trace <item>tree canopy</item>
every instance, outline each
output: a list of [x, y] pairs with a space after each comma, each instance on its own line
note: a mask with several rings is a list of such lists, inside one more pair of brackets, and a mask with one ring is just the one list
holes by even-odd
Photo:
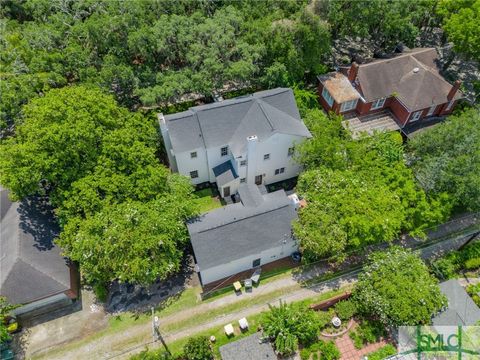
[[480, 0], [442, 0], [438, 3], [437, 10], [438, 14], [442, 17], [443, 22], [443, 26], [448, 38], [454, 45], [454, 49], [458, 52], [463, 54], [468, 58], [473, 59], [480, 62], [480, 34], [478, 20], [480, 16]]
[[195, 212], [190, 197], [192, 189], [188, 179], [172, 173], [160, 163], [157, 157], [158, 134], [153, 121], [118, 106], [112, 96], [106, 95], [99, 90], [81, 86], [74, 86], [50, 90], [42, 97], [34, 99], [24, 107], [24, 119], [16, 128], [16, 136], [6, 139], [0, 146], [1, 184], [11, 189], [13, 196], [19, 198], [46, 191], [56, 209], [63, 229], [58, 241], [66, 256], [80, 263], [83, 275], [90, 282], [106, 283], [115, 279], [140, 283], [149, 283], [158, 278], [163, 278], [179, 269], [187, 236], [184, 220]]
[[354, 250], [374, 243], [394, 240], [402, 231], [407, 231], [414, 235], [422, 236], [426, 228], [443, 220], [448, 214], [449, 208], [443, 196], [428, 198], [416, 182], [412, 172], [405, 164], [401, 135], [394, 133], [379, 134], [356, 141], [351, 140], [341, 124], [341, 118], [334, 116], [330, 119], [319, 110], [312, 110], [305, 116], [305, 121], [314, 137], [298, 146], [298, 160], [305, 165], [306, 171], [299, 176], [297, 191], [307, 200], [307, 206], [299, 211], [299, 220], [293, 223], [293, 228], [307, 259], [312, 260], [334, 255], [340, 260], [345, 254], [345, 250]]
[[386, 325], [393, 326], [409, 326], [427, 324], [431, 323], [431, 318], [443, 308], [447, 303], [445, 296], [441, 293], [437, 280], [430, 274], [427, 266], [417, 255], [408, 250], [397, 247], [391, 247], [387, 252], [375, 252], [369, 257], [368, 262], [361, 273], [353, 291], [353, 297], [357, 304], [358, 309], [365, 314], [377, 318]]
[[421, 133], [409, 142], [409, 160], [419, 182], [428, 193], [436, 194], [447, 193], [454, 206], [460, 211], [480, 211], [480, 110], [473, 108], [451, 116], [444, 122], [435, 127]]
[[111, 93], [121, 105], [133, 109], [139, 106], [165, 105], [187, 94], [208, 96], [229, 86], [233, 88], [288, 85], [303, 79], [305, 73], [316, 74], [326, 69], [323, 63], [330, 48], [330, 35], [327, 24], [305, 8], [305, 2], [292, 1], [228, 1], [222, 2], [178, 0], [134, 1], [105, 0], [89, 1], [38, 0], [12, 1], [2, 2], [3, 30], [0, 88], [2, 95], [0, 102], [2, 126], [12, 125], [21, 115], [21, 107], [32, 98], [43, 94], [51, 89], [79, 83], [101, 87]]

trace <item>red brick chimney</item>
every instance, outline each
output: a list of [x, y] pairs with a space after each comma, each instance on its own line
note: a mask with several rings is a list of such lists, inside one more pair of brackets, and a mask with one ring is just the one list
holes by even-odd
[[450, 90], [447, 96], [447, 98], [449, 101], [453, 99], [459, 88], [461, 84], [461, 82], [460, 80], [456, 80], [454, 84]]
[[353, 82], [356, 79], [358, 71], [358, 67], [359, 67], [357, 63], [355, 62], [353, 62], [348, 72], [348, 77], [349, 81]]

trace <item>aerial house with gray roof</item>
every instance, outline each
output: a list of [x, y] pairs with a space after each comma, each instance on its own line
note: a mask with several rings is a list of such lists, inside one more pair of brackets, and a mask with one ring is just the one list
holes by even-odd
[[160, 126], [171, 169], [190, 178], [194, 185], [205, 183], [216, 183], [222, 197], [234, 195], [241, 184], [269, 184], [285, 180], [297, 176], [300, 171], [300, 165], [295, 162], [293, 157], [295, 145], [312, 136], [302, 121], [291, 88], [277, 88], [210, 104], [193, 107], [183, 112], [164, 116], [159, 114]]
[[60, 229], [53, 215], [53, 210], [43, 197], [30, 197], [19, 202], [12, 202], [8, 196], [8, 190], [0, 188], [0, 296], [6, 297], [9, 303], [23, 305], [13, 311], [21, 320], [44, 314], [70, 305], [78, 294], [79, 276], [77, 268], [61, 255], [61, 249], [54, 243], [54, 239], [59, 235]]
[[297, 216], [295, 201], [287, 196], [284, 190], [262, 194], [258, 186], [251, 184], [242, 184], [237, 191], [241, 201], [203, 214], [187, 223], [196, 263], [201, 281], [204, 286], [247, 270], [253, 269], [289, 256], [299, 249], [292, 232], [291, 223]]

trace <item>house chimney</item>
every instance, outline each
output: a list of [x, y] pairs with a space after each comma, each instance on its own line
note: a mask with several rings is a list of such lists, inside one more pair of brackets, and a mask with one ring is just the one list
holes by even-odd
[[252, 135], [247, 137], [247, 183], [250, 184], [255, 184], [256, 168], [256, 162], [257, 156], [256, 151], [258, 139], [256, 135]]
[[356, 77], [357, 77], [358, 69], [359, 66], [358, 65], [356, 62], [353, 62], [348, 72], [348, 80], [352, 82], [355, 81]]
[[454, 84], [450, 90], [447, 96], [447, 98], [449, 101], [453, 99], [459, 88], [460, 88], [461, 82], [460, 80], [456, 80]]

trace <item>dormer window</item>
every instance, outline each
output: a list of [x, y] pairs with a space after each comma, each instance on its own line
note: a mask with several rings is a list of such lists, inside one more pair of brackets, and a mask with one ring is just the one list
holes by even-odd
[[224, 146], [226, 147], [222, 147], [221, 150], [221, 156], [224, 157], [222, 156], [227, 156], [228, 154], [228, 146]]

